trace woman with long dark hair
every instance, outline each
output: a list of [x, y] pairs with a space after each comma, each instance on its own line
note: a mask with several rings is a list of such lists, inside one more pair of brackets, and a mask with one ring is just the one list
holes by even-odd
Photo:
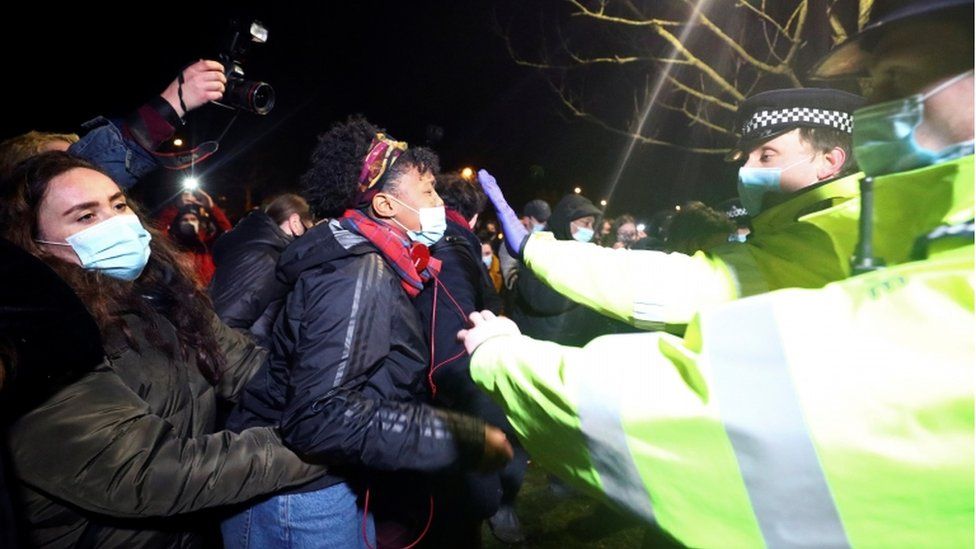
[[[192, 512], [237, 502], [316, 479], [325, 469], [305, 463], [283, 445], [275, 429], [261, 426], [237, 433], [215, 430], [216, 398], [233, 400], [264, 360], [265, 351], [217, 320], [204, 293], [197, 289], [186, 265], [182, 265], [168, 240], [144, 225], [140, 214], [111, 179], [90, 164], [58, 151], [26, 160], [0, 188], [0, 235], [45, 262], [72, 287], [98, 324], [107, 358], [91, 372], [64, 386], [51, 388], [51, 395], [11, 423], [7, 439], [31, 546], [142, 546], [165, 547], [197, 545], [205, 539]], [[51, 345], [59, 345], [59, 334], [51, 333]]]

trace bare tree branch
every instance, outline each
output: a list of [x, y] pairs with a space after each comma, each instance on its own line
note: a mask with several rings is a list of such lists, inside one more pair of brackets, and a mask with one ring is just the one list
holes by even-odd
[[667, 74], [666, 78], [678, 89], [696, 97], [702, 100], [716, 105], [731, 112], [735, 112], [737, 109], [736, 105], [722, 100], [715, 96], [690, 87], [677, 80], [677, 79]]
[[[727, 35], [724, 31], [702, 12], [697, 4], [688, 0], [684, 0], [705, 27], [709, 30], [743, 59], [748, 63], [756, 67], [760, 70], [773, 74], [781, 74], [789, 76], [796, 79], [793, 69], [787, 63], [782, 63], [775, 65], [771, 65], [756, 58], [750, 54], [737, 42]], [[793, 37], [794, 45], [798, 37]]]
[[607, 15], [605, 12], [606, 3], [601, 3], [601, 7], [598, 11], [594, 11], [586, 7], [578, 0], [565, 0], [569, 3], [577, 7], [579, 11], [574, 15], [581, 15], [608, 22], [616, 23], [625, 25], [642, 27], [665, 26], [682, 26], [684, 23], [677, 21], [658, 19], [653, 18], [649, 19], [631, 19]]
[[698, 124], [709, 128], [720, 133], [732, 135], [732, 131], [711, 122], [689, 111], [686, 106], [679, 107], [663, 102], [659, 102], [658, 105], [668, 110], [682, 113], [685, 116], [691, 121], [689, 125]]
[[550, 86], [567, 109], [575, 116], [595, 124], [612, 133], [630, 138], [645, 144], [658, 145], [703, 154], [723, 154], [728, 152], [728, 148], [689, 147], [651, 137], [632, 131], [624, 130], [611, 125], [601, 118], [591, 114], [578, 105], [560, 89], [550, 82]]
[[[504, 37], [510, 55], [517, 64], [541, 70], [568, 113], [596, 124], [610, 132], [644, 143], [706, 153], [722, 153], [720, 148], [679, 146], [680, 137], [654, 135], [669, 125], [659, 125], [657, 130], [641, 129], [646, 113], [658, 106], [681, 115], [689, 126], [700, 126], [715, 138], [727, 139], [738, 103], [756, 91], [770, 88], [770, 84], [802, 87], [797, 65], [801, 52], [804, 62], [831, 42], [851, 35], [864, 21], [874, 0], [796, 0], [788, 4], [765, 0], [733, 0], [720, 3], [726, 8], [733, 8], [742, 16], [719, 17], [719, 11], [707, 10], [693, 0], [564, 0], [565, 9], [560, 15], [567, 26], [552, 26], [550, 16], [538, 31], [540, 45], [532, 55], [522, 56], [508, 36]], [[632, 99], [634, 104], [628, 119], [619, 107]], [[825, 12], [811, 17], [812, 6]]]

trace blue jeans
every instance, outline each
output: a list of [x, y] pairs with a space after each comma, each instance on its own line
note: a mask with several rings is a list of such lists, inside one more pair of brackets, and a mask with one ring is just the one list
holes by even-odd
[[[363, 512], [357, 505], [356, 495], [347, 484], [341, 483], [316, 491], [273, 496], [224, 521], [221, 525], [224, 547], [246, 549], [283, 548], [287, 549], [356, 548], [366, 549], [363, 532]], [[376, 546], [374, 521], [371, 515], [366, 518], [366, 535], [372, 548]]]

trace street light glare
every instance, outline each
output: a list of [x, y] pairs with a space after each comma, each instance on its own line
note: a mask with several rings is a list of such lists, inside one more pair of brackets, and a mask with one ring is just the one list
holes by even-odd
[[574, 193], [579, 194], [581, 193], [582, 189], [579, 187], [575, 187], [574, 189]]
[[173, 145], [177, 147], [181, 147], [183, 144], [183, 140], [179, 138], [177, 138], [173, 140]]
[[462, 169], [460, 174], [463, 179], [467, 180], [471, 180], [474, 176], [474, 172], [473, 168], [469, 167], [466, 167]]
[[607, 200], [601, 200], [600, 202], [601, 206], [606, 207], [607, 205]]

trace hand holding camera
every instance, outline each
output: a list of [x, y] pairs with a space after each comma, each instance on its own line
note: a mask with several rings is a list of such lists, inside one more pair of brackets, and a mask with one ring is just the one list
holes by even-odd
[[184, 69], [182, 73], [183, 81], [180, 85], [180, 78], [174, 79], [161, 95], [173, 108], [181, 118], [185, 116], [187, 112], [197, 108], [211, 101], [218, 101], [223, 98], [227, 83], [224, 66], [219, 62], [211, 60], [200, 60]]

